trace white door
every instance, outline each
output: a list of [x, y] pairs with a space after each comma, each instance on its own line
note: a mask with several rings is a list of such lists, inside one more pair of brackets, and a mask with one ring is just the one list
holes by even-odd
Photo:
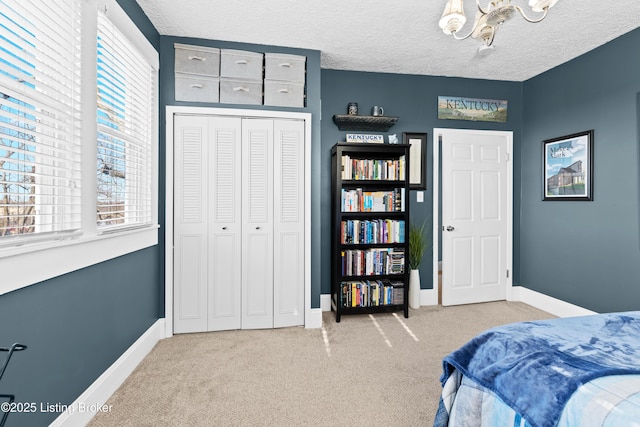
[[441, 129], [442, 163], [442, 305], [449, 305], [474, 303], [506, 299], [508, 287], [511, 283], [512, 217], [512, 169], [511, 165], [512, 133], [499, 131], [455, 130]]
[[208, 203], [208, 192], [203, 184], [208, 172], [207, 162], [208, 154], [208, 127], [206, 117], [175, 117], [174, 127], [175, 155], [174, 165], [176, 178], [175, 185], [174, 210], [175, 215], [174, 228], [174, 327], [175, 333], [207, 331], [207, 293], [208, 263], [207, 257], [208, 225], [206, 207]]
[[176, 116], [174, 123], [175, 158], [174, 235], [174, 329], [176, 333], [234, 329], [241, 328], [241, 282], [240, 149], [240, 137], [241, 121], [237, 118], [229, 118], [194, 116]]
[[242, 215], [243, 219], [242, 258], [242, 329], [273, 328], [273, 158], [273, 120], [265, 119], [244, 119], [242, 125], [242, 150], [243, 156], [242, 179]]
[[304, 169], [303, 165], [304, 153], [304, 122], [299, 120], [275, 120], [274, 125], [274, 262], [274, 327], [284, 327], [304, 324], [304, 275], [305, 269], [304, 252]]
[[230, 117], [209, 117], [209, 134], [208, 181], [207, 185], [210, 203], [208, 207], [209, 233], [208, 263], [210, 267], [208, 279], [208, 330], [228, 330], [241, 328], [241, 253], [242, 231], [241, 204], [241, 154], [240, 149], [241, 127], [241, 119]]
[[305, 244], [304, 181], [304, 156], [305, 126], [302, 120], [247, 119], [236, 117], [184, 115], [174, 117], [175, 154], [174, 231], [174, 328], [176, 333], [234, 329], [251, 329], [304, 325]]

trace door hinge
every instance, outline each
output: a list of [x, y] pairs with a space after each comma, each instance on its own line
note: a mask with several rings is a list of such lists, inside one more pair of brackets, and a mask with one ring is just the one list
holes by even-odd
[[509, 270], [506, 270], [506, 277], [509, 278], [509, 272], [510, 274]]
[[507, 151], [507, 153], [505, 153], [505, 160], [508, 162], [510, 159], [510, 155]]

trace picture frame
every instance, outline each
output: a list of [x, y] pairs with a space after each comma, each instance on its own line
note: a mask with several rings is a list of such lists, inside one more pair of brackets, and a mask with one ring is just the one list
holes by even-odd
[[427, 133], [403, 132], [403, 143], [410, 146], [409, 153], [410, 151], [409, 158], [410, 163], [409, 168], [410, 174], [409, 179], [410, 189], [415, 190], [426, 190], [426, 155]]
[[593, 201], [593, 170], [594, 158], [593, 154], [594, 138], [594, 130], [589, 130], [543, 141], [543, 201]]

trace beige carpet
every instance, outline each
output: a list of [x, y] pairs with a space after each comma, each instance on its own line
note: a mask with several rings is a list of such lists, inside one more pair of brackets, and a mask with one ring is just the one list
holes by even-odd
[[521, 303], [496, 302], [492, 303], [450, 307], [434, 306], [411, 311], [408, 320], [398, 313], [350, 316], [343, 316], [341, 323], [336, 323], [332, 313], [324, 313], [324, 327], [320, 329], [291, 328], [268, 330], [250, 330], [178, 335], [160, 342], [108, 402], [112, 412], [98, 414], [89, 426], [403, 426], [432, 425], [440, 393], [441, 358], [481, 331], [501, 324], [554, 317], [549, 314]]

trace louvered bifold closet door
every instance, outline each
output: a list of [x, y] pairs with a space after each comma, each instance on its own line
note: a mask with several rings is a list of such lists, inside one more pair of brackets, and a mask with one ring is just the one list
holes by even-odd
[[174, 224], [174, 331], [178, 333], [207, 331], [207, 286], [208, 268], [207, 261], [208, 223], [207, 218], [208, 192], [205, 186], [208, 169], [207, 161], [209, 152], [208, 135], [208, 119], [203, 117], [176, 116], [174, 122], [175, 169]]
[[241, 245], [242, 237], [241, 194], [241, 119], [232, 117], [211, 117], [210, 122], [209, 182], [208, 187], [210, 192], [209, 221], [209, 259], [208, 330], [241, 329], [241, 271], [242, 260]]
[[179, 333], [234, 329], [241, 329], [241, 213], [240, 155], [241, 119], [199, 116], [176, 116], [174, 123], [175, 134], [174, 257], [174, 332]]
[[284, 327], [304, 324], [304, 274], [305, 270], [304, 247], [304, 122], [297, 120], [275, 120], [274, 125], [274, 285], [274, 327]]
[[242, 178], [242, 211], [243, 223], [242, 256], [242, 329], [273, 328], [273, 119], [242, 119], [242, 153], [243, 157]]

